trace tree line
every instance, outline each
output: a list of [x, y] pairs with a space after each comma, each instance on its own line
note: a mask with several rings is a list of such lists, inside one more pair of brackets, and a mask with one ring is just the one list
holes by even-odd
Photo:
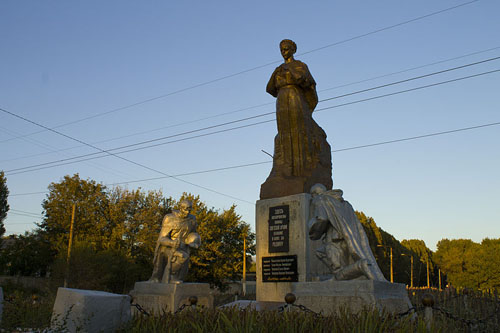
[[188, 281], [203, 281], [223, 289], [228, 281], [240, 279], [242, 274], [244, 237], [247, 244], [247, 264], [251, 265], [251, 255], [255, 253], [255, 235], [237, 213], [234, 205], [228, 209], [221, 211], [206, 206], [199, 197], [184, 193], [178, 200], [164, 197], [161, 191], [130, 190], [119, 187], [109, 188], [92, 180], [85, 180], [76, 175], [66, 176], [59, 182], [50, 184], [48, 194], [42, 203], [44, 218], [35, 230], [22, 235], [12, 236], [3, 241], [9, 244], [3, 247], [0, 262], [0, 269], [4, 275], [45, 276], [49, 274], [54, 280], [61, 280], [65, 277], [72, 210], [75, 205], [73, 240], [69, 267], [68, 286], [75, 288], [107, 290], [115, 292], [127, 292], [135, 282], [149, 279], [152, 269], [152, 260], [163, 217], [177, 207], [183, 199], [193, 200], [193, 211], [198, 223], [198, 232], [202, 239], [202, 246], [192, 253]]
[[[5, 231], [3, 223], [9, 209], [7, 198], [9, 193], [4, 174], [0, 172], [0, 274], [31, 276], [50, 276], [57, 281], [64, 278], [73, 205], [75, 205], [74, 236], [70, 263], [69, 286], [84, 289], [96, 289], [123, 292], [131, 288], [134, 282], [148, 279], [152, 269], [152, 259], [163, 216], [176, 208], [180, 201], [187, 198], [193, 201], [193, 212], [198, 222], [198, 231], [202, 239], [202, 246], [192, 253], [188, 280], [208, 282], [223, 289], [228, 281], [241, 279], [243, 260], [243, 237], [248, 245], [247, 267], [251, 267], [250, 257], [255, 253], [255, 235], [237, 213], [235, 205], [223, 211], [208, 207], [199, 197], [184, 193], [179, 199], [167, 198], [159, 191], [130, 190], [119, 187], [107, 187], [92, 180], [80, 179], [79, 175], [66, 176], [59, 182], [50, 184], [48, 194], [42, 203], [44, 217], [36, 229], [23, 235], [2, 237]], [[484, 239], [480, 244], [466, 239], [449, 240], [445, 238], [438, 242], [436, 252], [431, 251], [422, 240], [412, 239], [399, 241], [378, 226], [373, 219], [362, 212], [356, 213], [366, 232], [373, 253], [385, 277], [389, 280], [391, 275], [391, 255], [392, 251], [393, 281], [416, 287], [445, 287], [448, 283], [456, 287], [482, 289], [500, 289], [500, 239]]]

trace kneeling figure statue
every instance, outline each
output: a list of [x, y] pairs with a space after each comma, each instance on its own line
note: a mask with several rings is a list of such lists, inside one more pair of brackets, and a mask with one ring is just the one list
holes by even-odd
[[194, 215], [190, 214], [192, 207], [192, 202], [189, 200], [183, 200], [180, 204], [180, 208], [165, 216], [163, 220], [161, 230], [157, 242], [153, 262], [154, 266], [152, 275], [149, 282], [176, 283], [182, 283], [188, 271], [190, 252], [190, 248], [198, 248], [201, 243], [201, 239], [199, 235], [196, 231], [196, 220]]
[[322, 239], [323, 245], [316, 250], [317, 257], [330, 268], [334, 280], [341, 280], [364, 279], [386, 281], [376, 262], [371, 250], [366, 234], [351, 205], [343, 199], [341, 190], [333, 190], [327, 191], [324, 185], [317, 184], [311, 187], [312, 201], [311, 205], [312, 217], [309, 222], [309, 238], [313, 240]]

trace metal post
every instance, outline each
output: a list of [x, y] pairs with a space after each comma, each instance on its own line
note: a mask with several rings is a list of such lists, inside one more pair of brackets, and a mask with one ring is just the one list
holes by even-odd
[[440, 269], [438, 270], [439, 276], [439, 291], [441, 291], [441, 270]]
[[391, 283], [395, 282], [393, 280], [393, 250], [391, 246], [390, 249], [390, 277]]
[[246, 294], [246, 232], [244, 233], [243, 252], [243, 272], [242, 289], [242, 293], [244, 297]]
[[411, 288], [413, 288], [413, 255], [411, 255]]
[[74, 220], [75, 214], [76, 204], [73, 204], [72, 211], [72, 215], [70, 227], [70, 231], [68, 244], [68, 248], [66, 264], [66, 269], [64, 281], [64, 286], [66, 289], [68, 280], [69, 272], [69, 267], [71, 254], [72, 240], [73, 236]]
[[430, 284], [429, 269], [429, 260], [427, 257], [427, 288], [430, 288]]

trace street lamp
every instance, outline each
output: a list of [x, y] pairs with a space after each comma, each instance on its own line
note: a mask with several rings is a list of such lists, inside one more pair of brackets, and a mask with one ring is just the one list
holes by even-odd
[[404, 256], [410, 256], [411, 260], [411, 281], [410, 288], [413, 288], [413, 255], [410, 255], [402, 253], [401, 255]]
[[392, 247], [384, 245], [378, 244], [377, 247], [390, 248], [390, 282], [393, 283], [393, 254]]

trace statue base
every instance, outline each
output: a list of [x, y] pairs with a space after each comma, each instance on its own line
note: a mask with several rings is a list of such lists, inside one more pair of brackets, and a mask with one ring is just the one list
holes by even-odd
[[[165, 312], [175, 312], [183, 305], [189, 305], [189, 297], [196, 296], [198, 300], [197, 304], [209, 308], [213, 308], [213, 300], [215, 299], [208, 283], [181, 283], [177, 284], [171, 283], [159, 283], [144, 281], [142, 282], [136, 282], [133, 289], [130, 294], [133, 299], [133, 303], [139, 304], [146, 311], [151, 314], [160, 315]], [[138, 312], [134, 307], [132, 312]]]
[[331, 174], [323, 171], [324, 172], [316, 172], [312, 175], [307, 177], [305, 176], [292, 176], [288, 177], [284, 176], [279, 176], [271, 174], [261, 186], [260, 191], [260, 200], [269, 199], [287, 196], [304, 193], [308, 193], [313, 185], [320, 183], [324, 185], [328, 190], [332, 189], [333, 182], [332, 181]]
[[383, 310], [390, 313], [396, 314], [408, 311], [412, 306], [410, 301], [404, 284], [369, 280], [358, 280], [342, 281], [328, 280], [320, 282], [304, 282], [292, 283], [292, 292], [297, 298], [295, 302], [296, 305], [302, 305], [318, 313], [327, 314], [339, 313], [340, 309], [345, 309], [352, 313], [357, 313], [366, 309], [372, 309]]
[[[412, 306], [409, 300], [404, 284], [367, 280], [335, 281], [330, 280], [319, 282], [305, 282], [291, 283], [291, 291], [296, 297], [295, 305], [301, 305], [315, 312], [324, 315], [329, 315], [338, 314], [343, 310], [355, 314], [365, 310], [374, 310], [385, 311], [392, 314], [399, 314], [408, 311]], [[249, 309], [259, 311], [272, 310], [276, 310], [285, 305], [285, 295], [281, 295], [280, 299], [277, 298], [273, 301], [252, 301], [244, 300], [232, 302], [221, 307], [228, 308], [235, 307], [239, 309]]]

